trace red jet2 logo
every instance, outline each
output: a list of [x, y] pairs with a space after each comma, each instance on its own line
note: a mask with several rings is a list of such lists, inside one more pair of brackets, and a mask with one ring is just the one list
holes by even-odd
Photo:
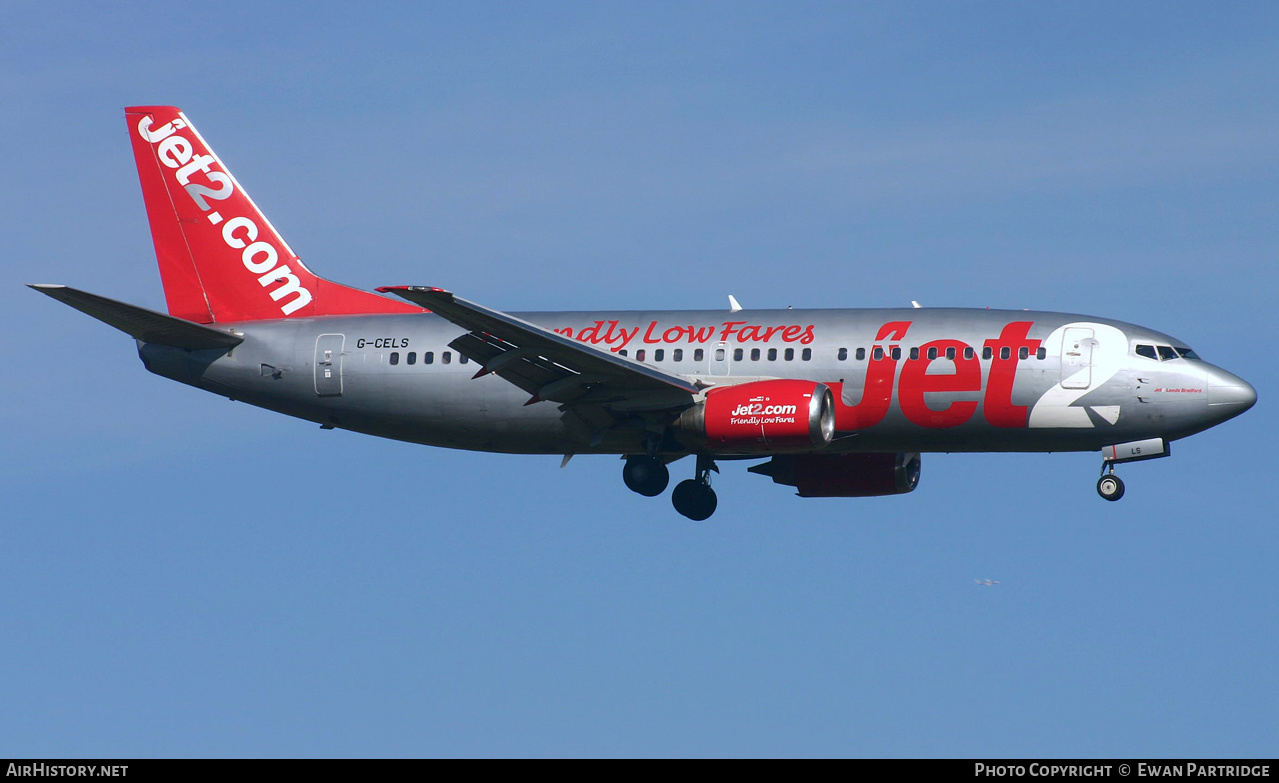
[[[837, 431], [850, 431], [871, 427], [884, 419], [890, 407], [895, 377], [899, 407], [908, 420], [919, 426], [938, 429], [958, 426], [972, 418], [980, 404], [987, 423], [997, 427], [1026, 428], [1029, 406], [1013, 405], [1011, 396], [1022, 349], [1034, 354], [1042, 342], [1027, 336], [1033, 322], [1022, 321], [1005, 324], [998, 338], [985, 340], [983, 347], [991, 350], [990, 367], [981, 400], [954, 400], [939, 409], [929, 408], [924, 396], [931, 392], [983, 392], [981, 364], [974, 353], [965, 352], [970, 346], [960, 340], [938, 339], [919, 346], [918, 358], [905, 359], [898, 378], [895, 341], [903, 340], [912, 322], [900, 321], [885, 324], [879, 331], [867, 367], [865, 383], [860, 402], [855, 405], [843, 404], [843, 383], [828, 383], [834, 393]], [[928, 369], [935, 360], [953, 367], [953, 372], [931, 374]], [[954, 359], [946, 359], [948, 349], [953, 349]]]

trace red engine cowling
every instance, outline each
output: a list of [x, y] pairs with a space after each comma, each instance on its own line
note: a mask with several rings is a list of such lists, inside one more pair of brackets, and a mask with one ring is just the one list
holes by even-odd
[[698, 446], [722, 453], [748, 453], [790, 451], [807, 451], [828, 446], [834, 435], [834, 412], [832, 394], [826, 385], [812, 381], [779, 379], [714, 388], [708, 391], [705, 401], [685, 411], [674, 426], [683, 434], [690, 437]]
[[849, 454], [803, 454], [778, 456], [766, 463], [748, 468], [750, 472], [771, 476], [774, 482], [796, 487], [801, 497], [865, 497], [908, 493], [916, 488], [920, 477], [921, 459], [919, 453], [853, 453]]

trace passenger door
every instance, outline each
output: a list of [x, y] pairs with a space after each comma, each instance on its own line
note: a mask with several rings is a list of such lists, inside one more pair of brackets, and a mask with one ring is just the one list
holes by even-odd
[[1092, 354], [1095, 343], [1094, 332], [1091, 328], [1071, 327], [1064, 331], [1061, 355], [1061, 387], [1069, 389], [1088, 389], [1091, 383]]
[[318, 396], [341, 396], [343, 391], [342, 368], [343, 347], [345, 338], [343, 334], [325, 334], [318, 336], [315, 347], [314, 376], [315, 389]]

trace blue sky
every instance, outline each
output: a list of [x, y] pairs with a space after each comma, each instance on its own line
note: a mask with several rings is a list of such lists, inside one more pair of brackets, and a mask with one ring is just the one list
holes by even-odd
[[[0, 139], [7, 154], [0, 209], [7, 252], [0, 295], [7, 359], [1, 418], [0, 756], [846, 755], [850, 756], [1274, 756], [1279, 743], [1275, 466], [1273, 322], [1279, 225], [1279, 7], [1271, 3], [449, 3], [356, 9], [348, 3], [60, 4], [9, 2], [0, 7]], [[1262, 401], [1247, 416], [1173, 446], [1173, 458], [1122, 467], [1129, 495], [1114, 505], [1095, 496], [1096, 454], [926, 455], [920, 489], [900, 498], [804, 501], [735, 465], [724, 466], [718, 515], [699, 525], [623, 488], [617, 459], [501, 456], [452, 452], [327, 431], [149, 376], [127, 338], [20, 285], [55, 281], [160, 309], [164, 304], [123, 119], [124, 105], [179, 104], [314, 271], [351, 285], [438, 284], [501, 310], [718, 308], [732, 292], [747, 307], [932, 305], [1053, 309], [1115, 317], [1168, 332], [1257, 386]]]

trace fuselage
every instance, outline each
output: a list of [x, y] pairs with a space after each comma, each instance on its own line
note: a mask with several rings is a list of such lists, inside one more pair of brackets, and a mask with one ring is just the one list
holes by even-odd
[[[1179, 339], [1133, 324], [1087, 316], [1048, 312], [922, 308], [905, 309], [519, 313], [518, 317], [586, 344], [712, 387], [780, 377], [825, 382], [834, 393], [836, 437], [824, 452], [947, 451], [1084, 451], [1147, 438], [1178, 440], [1246, 411], [1255, 401], [1255, 390], [1239, 377], [1200, 359]], [[528, 395], [495, 375], [473, 378], [479, 367], [448, 346], [464, 330], [433, 314], [306, 317], [225, 325], [246, 338], [231, 351], [192, 351], [140, 343], [140, 354], [151, 371], [228, 397], [333, 427], [435, 446], [510, 453], [635, 453], [643, 450], [643, 427], [616, 426], [594, 444], [572, 428], [555, 402], [528, 403]], [[666, 443], [662, 450], [679, 453], [681, 447]]]

